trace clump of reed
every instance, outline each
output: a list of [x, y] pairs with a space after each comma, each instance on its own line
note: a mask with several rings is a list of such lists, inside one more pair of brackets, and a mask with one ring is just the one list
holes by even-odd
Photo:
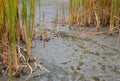
[[109, 26], [109, 29], [110, 33], [117, 29], [118, 31], [120, 24], [120, 0], [69, 0], [69, 27], [75, 26], [74, 25], [79, 27], [82, 26], [94, 26], [96, 27], [96, 31], [98, 32], [100, 27], [103, 26]]
[[[18, 74], [19, 72], [19, 68], [22, 66], [29, 67], [29, 69], [31, 70], [30, 73], [31, 75], [33, 71], [31, 67], [28, 62], [29, 62], [31, 54], [31, 42], [34, 36], [35, 32], [34, 26], [35, 10], [35, 3], [40, 2], [40, 0], [0, 0], [0, 33], [0, 58], [2, 58], [2, 60], [0, 61], [3, 65], [3, 67], [7, 69], [4, 69], [7, 71], [8, 69], [9, 81], [13, 81], [13, 76]], [[21, 41], [25, 43], [26, 47], [27, 48], [23, 48], [21, 45]], [[22, 51], [27, 54], [26, 57], [23, 55], [21, 51]]]

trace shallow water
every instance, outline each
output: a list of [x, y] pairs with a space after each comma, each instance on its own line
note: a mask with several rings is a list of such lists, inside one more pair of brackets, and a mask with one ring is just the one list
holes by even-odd
[[[43, 45], [43, 41], [38, 40], [35, 38], [34, 42], [36, 46], [36, 47], [32, 49], [32, 55], [37, 57], [38, 58], [37, 61], [38, 63], [42, 63], [48, 70], [49, 68], [50, 73], [47, 73], [43, 71], [36, 71], [31, 77], [29, 81], [120, 81], [120, 48], [118, 44], [117, 46], [116, 40], [117, 42], [117, 38], [116, 34], [115, 36], [105, 38], [105, 36], [104, 34], [98, 35], [89, 35], [84, 33], [86, 30], [87, 32], [92, 30], [95, 28], [83, 28], [83, 31], [71, 30], [68, 29], [67, 26], [64, 26], [58, 25], [57, 29], [58, 35], [52, 39], [48, 42], [45, 43], [45, 48]], [[41, 11], [41, 17], [44, 13], [45, 15], [45, 28], [48, 28], [50, 31], [53, 30], [52, 23], [48, 22], [52, 20], [55, 14], [55, 12], [57, 5], [57, 1], [59, 1], [60, 5], [63, 3], [67, 5], [68, 4], [68, 0], [47, 0], [46, 1], [42, 0]], [[36, 15], [36, 30], [38, 30], [38, 25], [40, 21], [43, 19], [38, 16], [40, 15]], [[24, 76], [22, 76], [19, 78], [14, 79], [17, 81], [23, 81], [27, 76], [28, 75]], [[68, 14], [68, 10], [66, 8], [66, 15]], [[38, 9], [36, 13], [37, 14], [39, 14]], [[59, 8], [59, 12], [61, 10], [60, 6]]]

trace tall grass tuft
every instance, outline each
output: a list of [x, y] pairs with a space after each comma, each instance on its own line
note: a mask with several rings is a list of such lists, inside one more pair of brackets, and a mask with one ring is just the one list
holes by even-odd
[[118, 29], [120, 21], [120, 0], [69, 0], [69, 26], [73, 27], [73, 25], [77, 25], [78, 27], [83, 26], [91, 26], [91, 25], [96, 27], [96, 30], [98, 33], [100, 26], [105, 26], [109, 25], [109, 30], [110, 32], [114, 31], [114, 28], [115, 30], [117, 26], [117, 30]]
[[[20, 55], [18, 51], [18, 46], [21, 47], [20, 45], [20, 41], [21, 41], [25, 42], [27, 49], [27, 57], [24, 59], [27, 59], [27, 64], [30, 58], [31, 44], [31, 42], [34, 36], [34, 29], [35, 7], [35, 1], [37, 0], [0, 0], [0, 31], [0, 50], [2, 54], [3, 62], [4, 67], [8, 68], [9, 72], [9, 81], [12, 81], [13, 79], [13, 75], [14, 75], [18, 72], [20, 65], [20, 61], [19, 63], [20, 57]], [[21, 21], [22, 23], [20, 26]], [[39, 1], [40, 3], [40, 0]]]

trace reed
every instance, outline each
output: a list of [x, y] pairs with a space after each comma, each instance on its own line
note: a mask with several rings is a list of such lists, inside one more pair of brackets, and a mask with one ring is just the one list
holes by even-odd
[[[73, 25], [77, 25], [78, 27], [82, 26], [86, 27], [84, 26], [91, 26], [91, 25], [96, 27], [96, 31], [98, 32], [100, 27], [103, 26], [108, 26], [109, 24], [109, 31], [111, 32], [115, 31], [113, 30], [116, 29], [117, 26], [117, 30], [120, 22], [120, 0], [69, 0], [69, 25], [73, 27]], [[80, 24], [81, 23], [83, 24]]]
[[[9, 72], [9, 81], [13, 81], [13, 76], [18, 72], [21, 62], [20, 64], [20, 59], [21, 55], [18, 46], [21, 47], [20, 45], [20, 41], [24, 41], [26, 45], [27, 49], [27, 57], [25, 58], [22, 55], [22, 58], [26, 59], [27, 59], [27, 64], [30, 58], [31, 48], [31, 42], [34, 36], [34, 25], [35, 5], [35, 1], [37, 0], [0, 0], [0, 20], [1, 18], [0, 25], [0, 51], [2, 52], [2, 56], [3, 62], [4, 67], [8, 68]], [[20, 27], [20, 23], [22, 20], [22, 24]], [[21, 16], [21, 19], [19, 19], [19, 16]], [[22, 4], [19, 4], [20, 3]]]
[[4, 14], [6, 15], [3, 15], [7, 17], [8, 18], [4, 20], [6, 20], [5, 23], [6, 21], [5, 25], [7, 23], [6, 29], [7, 27], [8, 29], [7, 33], [8, 35], [8, 40], [7, 40], [10, 47], [9, 51], [7, 51], [8, 55], [8, 58], [9, 62], [8, 60], [9, 72], [9, 77], [10, 81], [12, 81], [12, 79], [13, 71], [17, 71], [18, 67], [18, 63], [17, 56], [16, 48], [15, 33], [16, 33], [15, 30], [15, 19], [17, 15], [16, 13], [17, 7], [16, 9], [17, 0], [15, 1], [12, 0], [13, 3], [10, 2], [10, 0], [5, 0], [7, 1], [3, 1], [2, 0], [5, 11]]

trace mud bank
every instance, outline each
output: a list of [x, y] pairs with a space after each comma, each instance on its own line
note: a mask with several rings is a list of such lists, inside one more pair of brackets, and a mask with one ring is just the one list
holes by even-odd
[[[40, 40], [37, 38], [38, 34], [36, 32], [35, 40], [33, 40], [35, 44], [35, 49], [34, 47], [31, 51], [32, 56], [34, 56], [38, 58], [37, 61], [37, 63], [42, 63], [48, 70], [49, 68], [50, 73], [47, 73], [43, 71], [37, 71], [30, 77], [29, 81], [120, 81], [120, 45], [117, 44], [118, 37], [115, 33], [115, 35], [111, 37], [111, 36], [106, 37], [106, 34], [90, 35], [88, 32], [94, 31], [94, 28], [81, 28], [78, 30], [69, 30], [67, 26], [62, 26], [59, 24], [56, 30], [57, 34], [57, 36], [53, 37], [50, 41], [45, 43], [45, 47], [44, 45], [44, 41]], [[50, 4], [51, 0], [47, 0], [47, 1], [42, 0], [41, 13], [42, 16], [44, 11], [45, 15], [45, 19], [46, 23], [45, 24], [45, 28], [49, 30], [50, 33], [53, 29], [54, 29], [52, 23], [47, 21], [52, 21], [53, 18], [55, 13], [56, 6], [57, 0], [54, 0], [54, 2]], [[35, 19], [36, 25], [36, 30], [38, 33], [38, 25], [40, 24], [39, 21], [41, 20], [38, 15], [36, 15], [36, 21]], [[15, 78], [15, 81], [21, 81], [25, 80], [28, 75], [26, 74], [19, 78]], [[68, 0], [64, 0], [59, 0], [61, 4], [62, 3], [62, 1], [64, 1], [65, 4], [68, 4]], [[66, 16], [68, 12], [68, 10], [67, 9], [66, 12]], [[35, 13], [38, 14], [40, 13], [38, 12]], [[105, 30], [104, 28], [101, 30]]]

